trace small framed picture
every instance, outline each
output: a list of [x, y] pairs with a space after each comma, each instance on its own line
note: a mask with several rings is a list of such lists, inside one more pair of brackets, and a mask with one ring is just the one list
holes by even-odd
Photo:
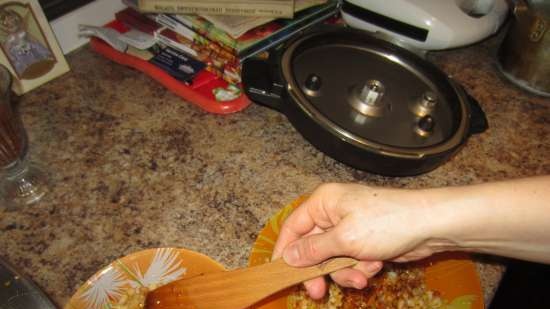
[[10, 70], [13, 76], [13, 91], [20, 95], [33, 89], [69, 71], [69, 67], [51, 29], [37, 0], [14, 0], [8, 1], [0, 0], [0, 62]]

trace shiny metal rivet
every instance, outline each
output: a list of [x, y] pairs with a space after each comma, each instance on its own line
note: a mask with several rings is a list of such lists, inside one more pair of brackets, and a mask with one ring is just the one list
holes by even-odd
[[419, 117], [423, 117], [427, 115], [433, 114], [438, 104], [438, 98], [436, 93], [430, 90], [428, 90], [422, 94], [420, 98], [417, 99], [410, 103], [409, 108], [415, 115]]
[[306, 88], [310, 90], [315, 91], [319, 90], [321, 88], [322, 82], [320, 77], [314, 74], [310, 74], [306, 80], [305, 85]]
[[435, 126], [435, 121], [432, 116], [428, 115], [421, 117], [417, 122], [414, 129], [415, 132], [422, 137], [426, 137], [430, 135], [432, 133]]
[[303, 90], [308, 96], [315, 97], [320, 95], [320, 91], [322, 86], [322, 80], [319, 76], [314, 74], [309, 74], [304, 83]]
[[423, 106], [427, 108], [432, 109], [436, 106], [437, 102], [437, 97], [435, 93], [431, 91], [428, 91], [423, 94], [422, 99], [420, 103]]

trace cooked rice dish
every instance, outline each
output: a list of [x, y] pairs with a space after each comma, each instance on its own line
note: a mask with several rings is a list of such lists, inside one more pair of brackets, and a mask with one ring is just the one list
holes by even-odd
[[444, 307], [445, 303], [438, 292], [427, 289], [424, 278], [424, 269], [417, 267], [394, 265], [384, 269], [380, 274], [370, 280], [367, 288], [360, 290], [340, 287], [334, 283], [330, 281], [328, 294], [323, 300], [315, 301], [308, 297], [306, 291], [301, 287], [297, 288], [288, 298], [288, 309], [414, 309], [440, 309]]

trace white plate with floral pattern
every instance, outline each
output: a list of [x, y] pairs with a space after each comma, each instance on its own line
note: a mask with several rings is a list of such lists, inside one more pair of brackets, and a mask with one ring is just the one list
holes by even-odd
[[194, 276], [203, 273], [223, 271], [223, 266], [205, 255], [190, 250], [175, 248], [159, 248], [140, 251], [118, 259], [101, 269], [83, 284], [66, 304], [65, 309], [109, 309], [124, 295], [126, 290], [139, 287], [158, 286], [186, 277]]

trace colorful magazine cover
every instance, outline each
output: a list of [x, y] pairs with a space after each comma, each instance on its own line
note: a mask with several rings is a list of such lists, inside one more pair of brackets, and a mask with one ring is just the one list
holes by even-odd
[[209, 21], [197, 15], [173, 15], [174, 18], [191, 28], [200, 34], [213, 41], [218, 42], [225, 48], [235, 53], [241, 61], [249, 57], [257, 54], [285, 41], [298, 32], [312, 25], [327, 19], [337, 13], [338, 4], [338, 0], [330, 0], [326, 4], [315, 6], [297, 13], [293, 19], [278, 19], [261, 26], [254, 28], [238, 38], [233, 38], [222, 30], [216, 27]]
[[[232, 37], [237, 38], [244, 34], [246, 32], [254, 28], [265, 24], [276, 19], [275, 17], [249, 16], [216, 15], [209, 15], [199, 14], [212, 23], [218, 28], [224, 31]], [[324, 4], [329, 0], [295, 0], [294, 9], [295, 14], [300, 11], [318, 5]]]
[[205, 68], [205, 64], [204, 63], [186, 55], [170, 47], [166, 47], [153, 57], [150, 62], [161, 68], [175, 78], [187, 84], [191, 83], [198, 72]]
[[199, 35], [194, 34], [192, 30], [185, 32], [173, 30], [181, 30], [181, 27], [177, 28], [172, 25], [169, 27], [165, 27], [154, 20], [136, 11], [132, 8], [127, 8], [115, 14], [116, 19], [124, 23], [127, 27], [140, 30], [154, 35], [155, 39], [164, 46], [169, 46], [194, 58], [204, 63], [207, 70], [215, 74], [230, 83], [240, 83], [240, 71], [239, 62], [235, 55], [222, 48], [217, 44], [203, 38]]
[[199, 34], [190, 28], [182, 24], [175, 19], [172, 15], [166, 14], [158, 14], [152, 17], [160, 24], [166, 27], [176, 33], [186, 38], [196, 44], [204, 48], [208, 49], [217, 54], [220, 54], [220, 58], [224, 58], [231, 61], [235, 61], [237, 57], [235, 54], [222, 48], [219, 44]]
[[156, 37], [160, 43], [185, 53], [206, 64], [206, 69], [222, 78], [230, 83], [240, 83], [240, 66], [237, 60], [231, 56], [227, 56], [227, 53], [218, 53], [211, 49], [191, 41], [185, 37], [180, 35], [169, 29], [164, 29], [156, 34]]

